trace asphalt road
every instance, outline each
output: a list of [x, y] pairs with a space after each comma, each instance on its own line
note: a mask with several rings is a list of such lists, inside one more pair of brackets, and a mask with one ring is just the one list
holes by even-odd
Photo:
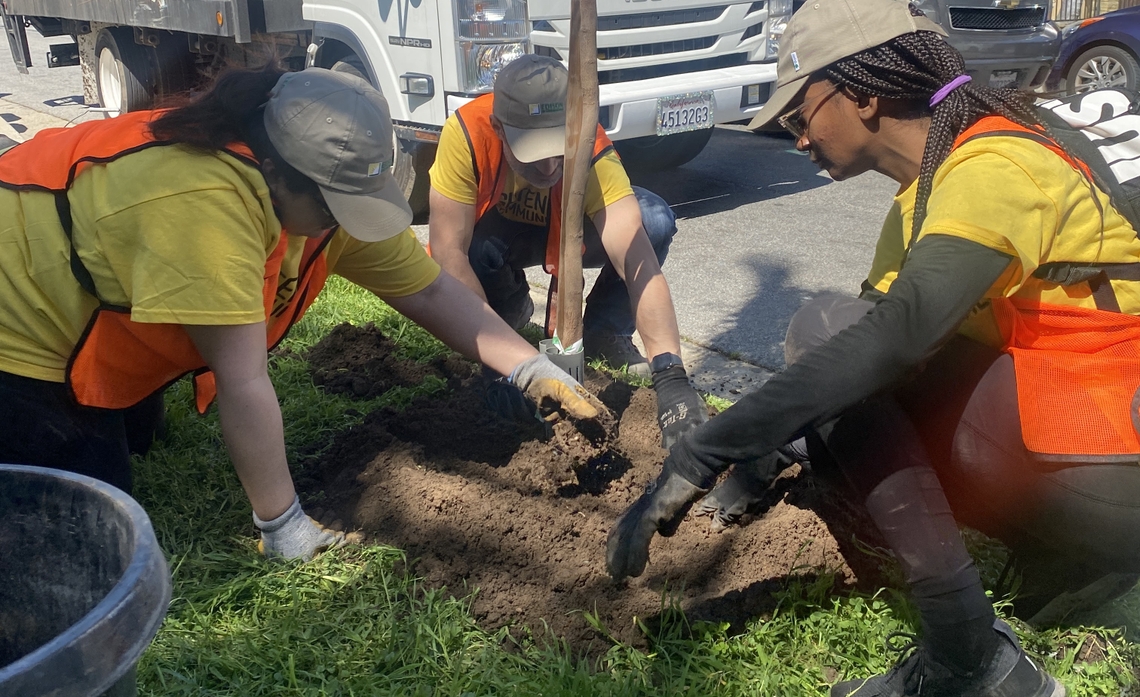
[[[850, 181], [834, 182], [816, 170], [807, 157], [795, 152], [789, 137], [756, 135], [738, 127], [718, 127], [707, 147], [695, 160], [678, 169], [634, 178], [634, 183], [656, 192], [670, 203], [678, 217], [678, 231], [664, 269], [671, 286], [682, 334], [691, 342], [772, 370], [783, 368], [783, 335], [792, 313], [806, 299], [825, 292], [857, 293], [871, 261], [881, 222], [889, 208], [896, 184], [879, 174], [867, 174]], [[82, 106], [80, 68], [46, 69], [44, 57], [48, 45], [61, 39], [45, 40], [29, 29], [34, 66], [28, 75], [18, 74], [5, 49], [0, 50], [0, 118], [26, 137], [43, 127], [91, 117]], [[540, 284], [544, 280], [540, 272], [533, 279]]]

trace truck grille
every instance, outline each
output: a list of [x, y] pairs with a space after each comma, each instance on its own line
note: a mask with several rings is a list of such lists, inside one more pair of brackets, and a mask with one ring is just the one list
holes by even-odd
[[600, 70], [598, 76], [599, 84], [621, 83], [667, 76], [690, 72], [710, 70], [748, 64], [748, 53], [736, 53], [714, 57], [650, 66], [611, 70]]
[[711, 36], [693, 39], [627, 46], [598, 48], [598, 60], [609, 60], [635, 58], [639, 58], [674, 53], [707, 49], [715, 44], [718, 36]]
[[1045, 23], [1046, 8], [1040, 7], [1014, 8], [1016, 9], [951, 7], [949, 11], [952, 28], [968, 30], [1013, 30], [1032, 29]]
[[597, 21], [597, 30], [601, 32], [685, 24], [715, 20], [721, 17], [726, 9], [727, 5], [661, 12], [655, 12], [610, 16], [598, 16]]

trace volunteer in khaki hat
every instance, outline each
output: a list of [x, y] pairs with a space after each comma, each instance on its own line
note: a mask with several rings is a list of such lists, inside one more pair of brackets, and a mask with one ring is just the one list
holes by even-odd
[[[527, 54], [506, 65], [497, 76], [493, 94], [484, 95], [463, 106], [445, 122], [432, 171], [430, 234], [432, 255], [442, 267], [484, 298], [509, 325], [520, 329], [530, 321], [534, 311], [524, 268], [538, 266], [558, 277], [568, 72], [556, 59]], [[674, 214], [659, 196], [632, 185], [603, 129], [598, 127], [592, 169], [585, 194], [584, 267], [602, 269], [585, 302], [583, 347], [587, 355], [655, 381], [663, 441], [667, 446], [708, 417], [702, 400], [689, 383], [681, 360], [678, 329], [670, 292], [661, 268], [676, 229]], [[517, 389], [489, 375], [487, 402], [498, 413], [509, 413], [522, 403]], [[643, 357], [631, 340], [636, 328], [648, 354]], [[546, 315], [547, 335], [553, 331], [554, 317]], [[547, 308], [557, 307], [550, 294]]]
[[654, 532], [670, 533], [730, 464], [734, 472], [698, 505], [723, 526], [754, 505], [787, 460], [775, 450], [805, 435], [813, 472], [833, 480], [868, 511], [902, 568], [920, 616], [922, 635], [888, 674], [867, 678], [852, 675], [832, 688], [832, 696], [971, 695], [1059, 697], [1065, 690], [1025, 655], [1008, 626], [998, 621], [956, 525], [959, 521], [1000, 538], [1011, 547], [1022, 584], [1013, 609], [1036, 625], [1062, 621], [1068, 613], [1128, 591], [1140, 569], [1140, 447], [1132, 404], [1140, 373], [1140, 247], [1136, 232], [1058, 138], [1073, 144], [1085, 137], [1044, 123], [1031, 96], [972, 82], [961, 57], [917, 8], [895, 0], [810, 0], [793, 17], [781, 42], [777, 91], [752, 125], [778, 121], [796, 137], [796, 147], [838, 180], [877, 170], [900, 184], [859, 297], [827, 296], [810, 301], [791, 319], [785, 346], [787, 369], [673, 447], [656, 482], [618, 520], [608, 539], [607, 562], [615, 579], [642, 574]]
[[358, 77], [319, 69], [287, 74], [271, 66], [262, 71], [229, 71], [195, 101], [174, 110], [133, 113], [68, 129], [48, 130], [0, 155], [0, 246], [29, 254], [0, 254], [0, 421], [9, 426], [0, 439], [0, 461], [78, 470], [130, 491], [130, 451], [144, 451], [162, 426], [162, 390], [181, 375], [194, 372], [198, 407], [204, 411], [216, 395], [224, 442], [251, 503], [264, 554], [306, 559], [345, 537], [310, 520], [302, 511], [286, 462], [281, 411], [267, 372], [267, 346], [274, 346], [314, 300], [331, 272], [375, 293], [455, 349], [500, 371], [537, 403], [550, 400], [577, 418], [597, 416], [597, 401], [508, 327], [483, 301], [431, 261], [408, 228], [412, 216], [392, 177], [392, 126], [384, 97]]

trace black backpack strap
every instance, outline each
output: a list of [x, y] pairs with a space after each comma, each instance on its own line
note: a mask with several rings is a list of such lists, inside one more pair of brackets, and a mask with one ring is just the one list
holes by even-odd
[[94, 297], [98, 298], [92, 275], [83, 263], [79, 256], [73, 240], [73, 225], [69, 199], [66, 191], [55, 192], [55, 198], [56, 208], [60, 223], [67, 237], [70, 251], [70, 267], [74, 276], [84, 290]]
[[1122, 263], [1096, 264], [1065, 262], [1052, 262], [1041, 266], [1033, 273], [1034, 277], [1064, 286], [1070, 286], [1088, 282], [1094, 300], [1098, 309], [1107, 311], [1122, 312], [1119, 303], [1111, 284], [1111, 280], [1128, 281], [1140, 281], [1140, 263]]

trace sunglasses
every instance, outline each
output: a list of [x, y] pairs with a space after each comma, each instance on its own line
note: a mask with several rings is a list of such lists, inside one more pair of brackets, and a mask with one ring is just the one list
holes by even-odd
[[794, 136], [797, 141], [803, 138], [807, 131], [811, 120], [822, 106], [841, 89], [838, 85], [834, 87], [822, 97], [818, 99], [808, 115], [804, 116], [807, 104], [802, 104], [777, 118], [777, 123]]

